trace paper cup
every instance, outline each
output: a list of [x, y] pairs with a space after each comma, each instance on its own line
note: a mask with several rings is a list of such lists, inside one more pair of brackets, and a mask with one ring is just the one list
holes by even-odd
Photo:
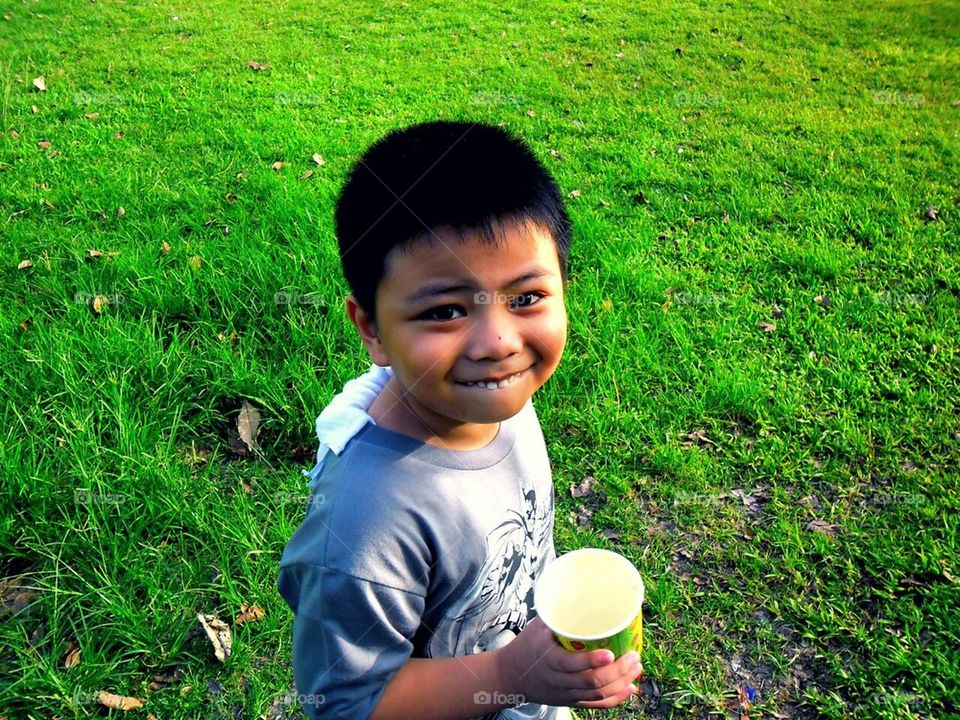
[[642, 652], [642, 607], [645, 589], [640, 574], [630, 561], [615, 552], [596, 548], [585, 548], [562, 555], [547, 565], [534, 587], [534, 603], [537, 614], [552, 631], [560, 644], [570, 651], [589, 651], [597, 649], [610, 649], [617, 658], [631, 651]]

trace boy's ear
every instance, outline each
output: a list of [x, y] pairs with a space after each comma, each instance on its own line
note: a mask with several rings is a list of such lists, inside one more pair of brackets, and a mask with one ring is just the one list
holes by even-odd
[[346, 311], [352, 323], [356, 328], [372, 361], [379, 366], [386, 367], [390, 365], [377, 329], [376, 324], [359, 304], [353, 295], [349, 295], [346, 299]]

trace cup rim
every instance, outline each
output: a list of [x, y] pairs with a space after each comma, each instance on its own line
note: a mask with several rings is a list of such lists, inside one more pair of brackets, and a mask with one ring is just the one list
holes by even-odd
[[[642, 610], [643, 602], [645, 598], [645, 586], [638, 570], [629, 559], [619, 553], [601, 548], [580, 548], [556, 557], [553, 561], [547, 564], [534, 586], [534, 608], [537, 614], [548, 628], [560, 635], [571, 640], [590, 641], [609, 638], [622, 632], [630, 626]], [[556, 628], [554, 624], [546, 618], [538, 601], [538, 596], [543, 586], [542, 580], [556, 563], [569, 556], [577, 553], [582, 554], [604, 554], [615, 557], [617, 561], [629, 568], [635, 576], [639, 586], [638, 600], [630, 616], [625, 620], [615, 625], [610, 629], [598, 634], [586, 635], [571, 635]]]

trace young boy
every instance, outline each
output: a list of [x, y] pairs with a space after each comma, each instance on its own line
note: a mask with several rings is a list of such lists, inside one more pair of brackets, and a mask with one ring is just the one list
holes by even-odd
[[337, 202], [336, 227], [343, 270], [351, 291], [345, 308], [375, 366], [368, 375], [351, 382], [318, 419], [319, 461], [310, 473], [312, 494], [306, 517], [283, 552], [278, 589], [294, 611], [293, 666], [300, 700], [308, 717], [365, 719], [570, 718], [565, 706], [610, 707], [629, 699], [641, 667], [634, 652], [615, 661], [608, 650], [570, 654], [558, 644], [532, 608], [532, 588], [544, 565], [553, 559], [553, 491], [547, 454], [531, 398], [557, 368], [566, 340], [565, 286], [570, 224], [558, 186], [526, 145], [499, 128], [464, 122], [431, 122], [393, 132], [370, 148], [353, 169]]

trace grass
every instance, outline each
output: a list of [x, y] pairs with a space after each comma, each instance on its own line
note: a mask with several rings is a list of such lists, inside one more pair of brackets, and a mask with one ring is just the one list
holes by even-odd
[[[101, 2], [4, 2], [0, 34], [2, 137], [0, 141], [0, 388], [0, 578], [0, 718], [82, 718], [102, 714], [94, 694], [101, 689], [148, 699], [146, 710], [164, 718], [280, 717], [291, 713], [290, 613], [274, 589], [278, 555], [304, 512], [303, 470], [313, 451], [312, 420], [332, 394], [368, 364], [345, 316], [330, 213], [350, 163], [388, 129], [439, 116], [500, 122], [529, 140], [565, 188], [575, 225], [568, 300], [571, 333], [561, 369], [536, 398], [556, 478], [558, 550], [594, 545], [617, 549], [636, 561], [648, 583], [644, 696], [634, 707], [584, 716], [946, 718], [959, 714], [958, 330], [958, 38], [960, 4], [881, 3], [855, 9], [835, 3], [673, 2], [638, 9], [597, 2], [577, 6], [419, 3], [143, 4]], [[197, 612], [233, 619], [244, 602], [261, 605], [265, 619], [234, 628], [233, 656], [219, 664], [197, 624]], [[261, 457], [236, 456], [229, 447], [243, 398], [261, 409]], [[597, 481], [591, 496], [575, 500], [567, 490], [590, 474]], [[64, 668], [70, 642], [81, 650], [80, 664]], [[90, 308], [95, 294], [111, 300], [99, 315]], [[752, 711], [737, 699], [753, 691]]]

